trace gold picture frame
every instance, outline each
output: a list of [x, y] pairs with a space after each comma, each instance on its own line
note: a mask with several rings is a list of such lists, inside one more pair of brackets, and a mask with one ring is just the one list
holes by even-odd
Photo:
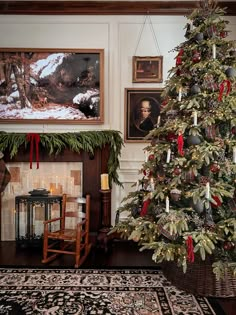
[[154, 56], [150, 57], [146, 56], [142, 57], [138, 56], [133, 56], [133, 83], [159, 83], [163, 82], [163, 56]]
[[12, 123], [75, 124], [102, 124], [104, 121], [104, 49], [55, 49], [15, 48], [0, 48], [0, 123]]

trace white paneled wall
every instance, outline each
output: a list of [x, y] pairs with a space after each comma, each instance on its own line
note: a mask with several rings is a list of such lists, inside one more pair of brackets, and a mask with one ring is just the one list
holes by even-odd
[[[171, 50], [185, 40], [184, 35], [185, 31], [186, 17], [180, 16], [150, 16], [160, 52], [158, 52], [148, 20], [145, 26], [140, 39], [140, 34], [145, 18], [145, 16], [27, 16], [1, 15], [0, 20], [0, 47], [53, 48], [103, 48], [105, 53], [105, 67], [104, 71], [105, 79], [105, 106], [104, 110], [105, 120], [103, 125], [54, 125], [41, 124], [36, 125], [8, 124], [0, 124], [0, 130], [12, 132], [77, 132], [81, 130], [89, 130], [114, 129], [124, 132], [124, 89], [137, 87], [142, 88], [149, 88], [164, 87], [164, 83], [158, 84], [132, 83], [132, 56], [153, 56], [161, 53], [163, 57], [163, 70], [164, 82], [167, 77], [168, 70], [174, 65], [175, 54]], [[143, 149], [146, 143], [126, 143], [122, 151], [121, 162], [121, 167], [119, 171], [120, 179], [124, 184], [124, 189], [113, 185], [112, 198], [112, 221], [114, 221], [116, 210], [119, 206], [122, 199], [129, 191], [133, 189], [132, 184], [136, 182], [139, 177], [139, 170], [144, 160]], [[236, 17], [226, 17], [230, 22], [229, 26], [231, 39], [236, 39]]]

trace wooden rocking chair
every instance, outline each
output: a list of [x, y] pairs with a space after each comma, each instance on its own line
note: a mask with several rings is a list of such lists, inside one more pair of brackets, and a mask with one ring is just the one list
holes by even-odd
[[[66, 194], [63, 194], [62, 209], [62, 216], [58, 218], [54, 218], [50, 220], [44, 221], [44, 229], [43, 252], [43, 258], [42, 263], [47, 263], [53, 260], [61, 254], [67, 254], [75, 256], [75, 263], [74, 267], [77, 268], [84, 262], [89, 253], [91, 248], [91, 244], [89, 242], [89, 227], [90, 205], [90, 195], [86, 195], [86, 198], [80, 198], [67, 196]], [[71, 227], [67, 228], [68, 219], [71, 226], [73, 220], [76, 221], [75, 227]], [[69, 206], [69, 203], [74, 206], [76, 205], [76, 209], [70, 210], [69, 208], [67, 211], [67, 206]], [[57, 230], [53, 231], [53, 226], [55, 227], [57, 224]]]

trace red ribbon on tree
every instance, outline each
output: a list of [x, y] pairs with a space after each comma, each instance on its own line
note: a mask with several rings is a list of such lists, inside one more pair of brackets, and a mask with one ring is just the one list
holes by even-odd
[[184, 147], [184, 141], [182, 133], [179, 133], [177, 140], [178, 146], [178, 153], [182, 156], [184, 156], [183, 145]]
[[194, 252], [193, 241], [191, 236], [188, 236], [187, 241], [186, 239], [187, 251], [187, 257], [189, 262], [193, 263], [194, 261]]
[[39, 166], [39, 149], [40, 135], [36, 133], [28, 133], [27, 136], [27, 140], [30, 141], [30, 169], [32, 169], [33, 154], [34, 148], [34, 140], [35, 142], [36, 156], [37, 168], [38, 170]]
[[228, 80], [223, 80], [221, 84], [220, 85], [219, 90], [219, 94], [218, 101], [222, 101], [223, 95], [225, 88], [225, 84], [226, 86], [226, 97], [230, 92], [231, 86], [231, 82]]
[[142, 207], [140, 214], [140, 216], [145, 216], [147, 213], [148, 207], [151, 201], [152, 200], [148, 199], [144, 201]]
[[182, 65], [182, 58], [184, 51], [184, 50], [185, 49], [181, 48], [176, 58], [176, 66], [181, 65]]

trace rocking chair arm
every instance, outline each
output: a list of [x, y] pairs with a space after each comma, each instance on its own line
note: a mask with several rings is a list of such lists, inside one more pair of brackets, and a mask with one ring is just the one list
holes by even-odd
[[62, 220], [62, 217], [57, 217], [59, 218], [55, 218], [48, 220], [44, 221], [43, 224], [46, 225], [46, 224], [60, 220]]

